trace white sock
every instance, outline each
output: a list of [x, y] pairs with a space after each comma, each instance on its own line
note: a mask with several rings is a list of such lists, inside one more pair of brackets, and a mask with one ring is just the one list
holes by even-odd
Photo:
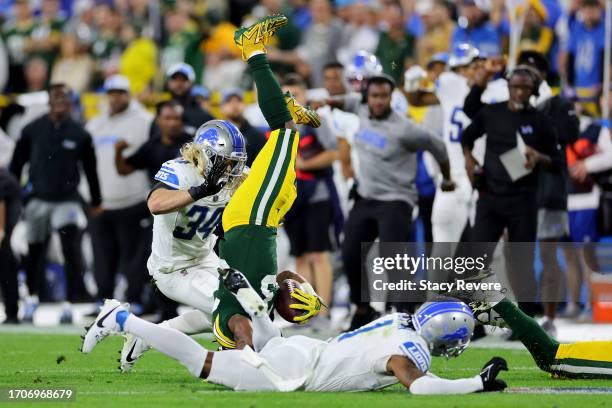
[[[250, 312], [248, 304], [243, 304], [240, 296], [235, 296], [236, 300], [240, 303], [243, 308], [250, 315], [253, 326], [253, 349], [257, 352], [259, 352], [271, 338], [282, 336], [280, 330], [276, 327], [267, 314], [262, 316], [256, 316]], [[255, 290], [251, 288], [251, 290]]]
[[281, 335], [280, 329], [276, 326], [274, 324], [267, 314], [260, 317], [251, 317], [252, 322], [253, 326], [253, 346], [255, 351], [257, 352], [261, 351], [267, 342], [271, 339], [275, 337], [280, 337]]
[[195, 377], [199, 377], [202, 371], [208, 351], [195, 341], [188, 336], [176, 330], [159, 325], [154, 324], [130, 314], [123, 325], [124, 331], [139, 337], [152, 347], [183, 364]]
[[192, 310], [172, 319], [167, 320], [161, 323], [162, 326], [172, 328], [186, 334], [195, 334], [205, 332], [211, 332], [212, 326], [211, 318], [207, 315], [199, 310]]

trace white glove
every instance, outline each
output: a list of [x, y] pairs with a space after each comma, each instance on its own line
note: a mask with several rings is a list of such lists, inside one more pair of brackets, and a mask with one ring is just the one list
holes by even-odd
[[423, 79], [427, 78], [427, 73], [424, 69], [419, 66], [413, 66], [407, 70], [404, 74], [404, 90], [407, 92], [414, 92], [418, 90]]

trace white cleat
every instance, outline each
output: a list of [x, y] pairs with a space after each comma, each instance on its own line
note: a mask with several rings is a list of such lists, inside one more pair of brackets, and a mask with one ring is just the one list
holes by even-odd
[[110, 334], [115, 334], [119, 332], [119, 326], [116, 320], [116, 314], [120, 311], [128, 311], [129, 305], [120, 303], [120, 302], [114, 299], [107, 299], [101, 308], [101, 309], [94, 322], [87, 329], [86, 335], [82, 336], [83, 340], [81, 351], [84, 353], [90, 353], [97, 344]]
[[137, 359], [143, 356], [143, 354], [151, 348], [149, 345], [148, 345], [140, 338], [131, 334], [126, 334], [124, 337], [124, 343], [121, 352], [120, 364], [119, 368], [122, 373], [126, 373], [131, 371]]

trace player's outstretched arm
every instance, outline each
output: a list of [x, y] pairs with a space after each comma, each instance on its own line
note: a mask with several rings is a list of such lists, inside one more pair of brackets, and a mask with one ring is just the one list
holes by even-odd
[[421, 395], [452, 394], [465, 394], [484, 391], [502, 391], [506, 386], [504, 381], [496, 378], [499, 372], [503, 370], [507, 371], [507, 365], [504, 359], [496, 357], [489, 361], [482, 370], [480, 374], [470, 378], [457, 379], [453, 380], [440, 378], [428, 373], [424, 373], [420, 370], [406, 357], [397, 355], [390, 358], [387, 364], [387, 370], [397, 377], [398, 381], [404, 385], [412, 394]]

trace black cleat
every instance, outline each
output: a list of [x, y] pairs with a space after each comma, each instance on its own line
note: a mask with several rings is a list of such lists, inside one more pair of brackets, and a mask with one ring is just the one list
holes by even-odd
[[234, 269], [230, 268], [223, 271], [226, 272], [222, 275], [223, 279], [223, 284], [225, 288], [236, 295], [239, 289], [248, 288], [250, 287], [248, 281], [244, 275], [240, 272]]

